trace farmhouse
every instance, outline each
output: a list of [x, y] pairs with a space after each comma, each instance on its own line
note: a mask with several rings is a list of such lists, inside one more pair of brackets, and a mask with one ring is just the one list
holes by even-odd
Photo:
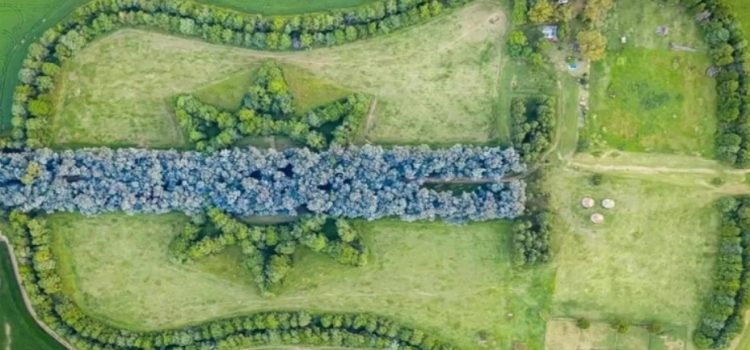
[[550, 41], [557, 42], [558, 40], [558, 26], [556, 25], [546, 25], [542, 27], [542, 32], [544, 36], [544, 38]]

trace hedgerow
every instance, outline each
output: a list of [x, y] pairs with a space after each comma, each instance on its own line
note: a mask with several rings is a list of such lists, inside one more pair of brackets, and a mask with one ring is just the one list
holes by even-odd
[[287, 273], [293, 266], [293, 256], [299, 246], [304, 246], [316, 252], [321, 252], [330, 256], [340, 263], [355, 266], [362, 266], [366, 264], [368, 251], [357, 233], [347, 221], [341, 219], [335, 220], [322, 217], [305, 217], [294, 223], [270, 225], [248, 225], [217, 209], [210, 209], [207, 213], [207, 218], [199, 217], [185, 227], [183, 231], [174, 238], [169, 247], [170, 255], [175, 262], [188, 262], [219, 253], [231, 246], [239, 246], [245, 258], [245, 266], [254, 275], [256, 283], [263, 294], [272, 292], [281, 285]]
[[717, 156], [720, 160], [743, 167], [750, 166], [750, 117], [748, 107], [748, 77], [746, 57], [747, 41], [735, 16], [730, 10], [730, 6], [724, 0], [681, 0], [698, 20], [705, 39], [710, 48], [710, 54], [716, 71], [718, 102], [717, 115], [719, 126], [716, 143], [717, 147]]
[[[224, 150], [209, 154], [188, 152], [124, 149], [90, 149], [56, 152], [46, 149], [25, 152], [0, 154], [0, 207], [15, 208], [27, 211], [99, 213], [117, 211], [129, 213], [162, 213], [180, 211], [189, 214], [198, 214], [215, 207], [232, 215], [298, 215], [309, 213], [338, 218], [355, 218], [374, 219], [393, 216], [408, 220], [440, 219], [456, 222], [514, 218], [524, 210], [524, 183], [518, 179], [501, 182], [506, 174], [522, 172], [524, 167], [513, 149], [455, 146], [448, 149], [432, 150], [426, 147], [397, 147], [390, 149], [374, 146], [346, 148], [334, 147], [324, 152], [314, 153], [307, 149], [261, 150], [255, 148]], [[425, 188], [424, 182], [447, 182], [466, 179], [484, 184], [471, 192], [455, 193]]]
[[[232, 146], [243, 137], [250, 136], [284, 135], [302, 143], [313, 149], [325, 149], [331, 144], [347, 145], [351, 144], [364, 121], [370, 101], [369, 97], [359, 94], [354, 94], [340, 100], [315, 109], [301, 116], [297, 116], [292, 103], [294, 98], [290, 93], [281, 68], [272, 62], [267, 62], [255, 72], [254, 80], [243, 100], [242, 107], [236, 114], [204, 103], [191, 95], [179, 95], [175, 101], [175, 111], [178, 122], [199, 151], [214, 151]], [[333, 130], [326, 133], [324, 129]]]
[[749, 295], [750, 289], [750, 197], [745, 196], [738, 198], [724, 198], [720, 203], [722, 215], [718, 256], [714, 277], [714, 289], [705, 307], [703, 315], [694, 336], [694, 343], [701, 348], [712, 348], [717, 349], [727, 347], [735, 336], [741, 333], [744, 326], [743, 315], [750, 299]]
[[425, 20], [438, 15], [446, 8], [452, 8], [468, 2], [468, 0], [381, 0], [353, 9], [288, 16], [266, 16], [242, 13], [188, 0], [95, 0], [78, 9], [67, 19], [45, 32], [43, 36], [29, 47], [29, 52], [19, 73], [21, 83], [14, 94], [12, 146], [19, 147], [25, 144], [31, 147], [41, 147], [50, 144], [50, 120], [55, 108], [52, 99], [55, 88], [54, 82], [63, 63], [74, 55], [94, 39], [123, 27], [147, 28], [200, 38], [209, 42], [246, 47], [261, 50], [300, 50], [314, 47], [331, 46], [390, 32]]
[[296, 311], [262, 312], [203, 323], [198, 325], [169, 330], [146, 332], [131, 331], [111, 326], [87, 315], [61, 291], [61, 279], [56, 270], [57, 260], [50, 247], [50, 231], [43, 220], [15, 211], [10, 216], [12, 231], [10, 237], [15, 248], [22, 283], [37, 314], [51, 329], [78, 349], [95, 350], [147, 350], [158, 349], [211, 350], [238, 349], [258, 346], [298, 344], [302, 345], [411, 350], [450, 350], [454, 347], [423, 331], [401, 325], [387, 318], [365, 313], [335, 313]]

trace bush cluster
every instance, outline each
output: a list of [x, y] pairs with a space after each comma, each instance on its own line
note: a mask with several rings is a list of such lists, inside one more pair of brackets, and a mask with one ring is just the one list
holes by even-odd
[[512, 99], [511, 108], [511, 112], [512, 128], [511, 132], [513, 145], [520, 154], [523, 160], [528, 163], [534, 163], [540, 160], [546, 151], [552, 146], [556, 121], [556, 111], [553, 98], [547, 97], [517, 97]]
[[95, 38], [123, 27], [147, 28], [200, 38], [209, 42], [240, 46], [263, 50], [294, 50], [335, 45], [390, 32], [425, 20], [438, 15], [446, 8], [451, 8], [463, 4], [468, 0], [380, 0], [356, 8], [350, 9], [290, 16], [267, 16], [247, 14], [187, 0], [94, 0], [78, 9], [68, 18], [45, 32], [39, 40], [31, 45], [27, 56], [19, 73], [21, 83], [15, 91], [13, 113], [13, 146], [41, 147], [50, 144], [49, 119], [55, 111], [52, 99], [55, 87], [55, 79], [62, 63], [69, 59]]
[[690, 9], [692, 14], [698, 18], [704, 37], [710, 48], [711, 57], [714, 65], [718, 72], [716, 76], [717, 82], [718, 106], [717, 115], [719, 126], [716, 143], [717, 147], [717, 156], [720, 160], [743, 167], [750, 166], [750, 117], [748, 109], [748, 75], [746, 61], [746, 51], [747, 43], [738, 20], [730, 11], [730, 7], [725, 0], [680, 0]]
[[256, 71], [254, 82], [243, 100], [243, 105], [239, 112], [233, 113], [206, 104], [191, 95], [181, 95], [176, 98], [175, 109], [177, 120], [197, 149], [201, 151], [213, 151], [229, 147], [245, 136], [284, 135], [317, 150], [327, 148], [330, 143], [344, 145], [352, 143], [357, 133], [361, 129], [371, 100], [364, 95], [354, 94], [340, 100], [318, 108], [300, 116], [294, 115], [293, 99], [280, 68], [272, 62], [268, 62]]
[[[395, 147], [387, 150], [377, 146], [346, 148], [334, 147], [316, 154], [307, 149], [261, 150], [255, 148], [224, 150], [209, 154], [189, 152], [126, 149], [114, 150], [103, 148], [56, 152], [46, 149], [25, 152], [0, 154], [0, 207], [18, 208], [24, 211], [99, 213], [117, 211], [129, 213], [160, 213], [179, 211], [189, 214], [199, 214], [210, 208], [217, 208], [232, 215], [299, 215], [308, 213], [333, 217], [374, 219], [392, 216], [406, 220], [439, 219], [457, 222], [512, 218], [524, 211], [524, 183], [519, 180], [503, 180], [505, 174], [524, 171], [524, 167], [513, 149], [455, 146], [451, 148], [433, 150], [426, 147]], [[425, 181], [450, 183], [458, 178], [485, 183], [471, 192], [454, 193], [425, 188]]]
[[275, 312], [271, 311], [207, 322], [203, 324], [176, 329], [148, 332], [139, 332], [117, 328], [87, 315], [60, 290], [61, 279], [56, 271], [56, 259], [49, 246], [50, 238], [49, 230], [43, 220], [30, 217], [19, 212], [12, 212], [10, 218], [12, 228], [11, 237], [19, 263], [21, 281], [38, 316], [54, 331], [78, 349], [93, 350], [151, 350], [155, 349], [210, 350], [233, 349], [286, 344], [340, 347], [410, 350], [452, 350], [454, 347], [420, 330], [406, 327], [386, 318], [366, 313], [338, 313], [291, 311]]
[[720, 205], [722, 216], [718, 256], [714, 278], [714, 288], [694, 336], [694, 342], [700, 348], [724, 348], [728, 346], [734, 337], [741, 333], [744, 326], [743, 315], [749, 300], [750, 284], [750, 196], [736, 198], [729, 197], [721, 200]]
[[218, 253], [231, 246], [239, 246], [245, 258], [245, 266], [251, 271], [260, 290], [264, 293], [272, 292], [282, 285], [284, 278], [293, 265], [294, 254], [299, 246], [303, 245], [316, 252], [321, 252], [330, 256], [340, 263], [355, 266], [363, 266], [367, 261], [368, 252], [360, 238], [358, 232], [344, 219], [335, 220], [322, 217], [307, 217], [293, 223], [270, 225], [248, 225], [217, 209], [210, 209], [207, 213], [207, 218], [197, 217], [192, 224], [187, 225], [181, 233], [176, 236], [170, 244], [170, 255], [174, 261], [187, 262]]

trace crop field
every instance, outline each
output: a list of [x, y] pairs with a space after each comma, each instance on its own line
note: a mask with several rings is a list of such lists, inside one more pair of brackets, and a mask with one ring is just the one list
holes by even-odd
[[368, 123], [368, 140], [381, 143], [467, 143], [507, 142], [507, 120], [495, 113], [499, 90], [498, 79], [502, 57], [501, 35], [505, 30], [499, 6], [492, 1], [481, 0], [423, 25], [386, 36], [333, 48], [291, 53], [268, 53], [217, 45], [139, 30], [124, 30], [94, 42], [65, 65], [57, 112], [54, 118], [55, 142], [58, 147], [89, 145], [167, 147], [184, 147], [185, 141], [172, 115], [169, 102], [176, 94], [193, 92], [218, 83], [213, 77], [224, 77], [221, 81], [240, 75], [262, 60], [272, 59], [316, 73], [317, 78], [342, 89], [369, 94], [377, 99], [377, 107]]
[[[547, 180], [552, 196], [552, 208], [557, 214], [554, 233], [558, 242], [556, 286], [553, 313], [560, 316], [608, 319], [615, 317], [641, 324], [655, 320], [667, 324], [694, 326], [702, 309], [703, 302], [710, 287], [718, 236], [718, 212], [713, 203], [721, 195], [686, 182], [659, 180], [657, 176], [630, 174], [620, 175], [607, 173], [599, 186], [591, 184], [591, 174], [568, 169], [560, 169]], [[587, 196], [600, 200], [610, 197], [616, 201], [615, 209], [584, 209], [580, 204], [580, 199]], [[606, 222], [598, 226], [589, 222], [589, 216], [595, 212], [603, 212]]]
[[167, 244], [185, 220], [182, 215], [140, 216], [107, 215], [92, 217], [65, 214], [53, 216], [55, 253], [60, 256], [65, 287], [84, 310], [115, 324], [134, 329], [161, 329], [260, 310], [297, 308], [339, 311], [369, 311], [394, 317], [437, 332], [466, 348], [509, 348], [512, 341], [530, 340], [529, 348], [540, 348], [544, 330], [544, 317], [548, 313], [554, 275], [550, 269], [515, 270], [510, 267], [508, 223], [493, 222], [456, 226], [434, 223], [408, 223], [393, 221], [362, 222], [357, 224], [372, 252], [370, 264], [360, 268], [342, 266], [318, 254], [302, 253], [295, 257], [297, 263], [280, 294], [270, 299], [261, 297], [246, 270], [238, 266], [239, 252], [230, 252], [203, 260], [193, 265], [176, 265], [167, 259]]
[[17, 74], [21, 67], [21, 63], [26, 54], [26, 49], [29, 44], [38, 38], [49, 25], [56, 23], [78, 6], [88, 1], [86, 0], [25, 0], [21, 1], [3, 0], [0, 4], [0, 75], [2, 79], [0, 86], [0, 135], [10, 127], [10, 120], [13, 91], [18, 83]]
[[0, 241], [0, 349], [64, 350], [64, 348], [51, 338], [38, 326], [25, 308], [11, 265], [9, 253], [6, 243]]
[[326, 11], [326, 10], [348, 8], [366, 4], [374, 0], [318, 0], [314, 1], [304, 0], [254, 0], [250, 1], [246, 0], [198, 0], [201, 2], [251, 13], [257, 13], [273, 15], [284, 15], [302, 13]]
[[[657, 2], [618, 2], [612, 17], [607, 23], [605, 32], [610, 43], [607, 58], [602, 62], [594, 65], [591, 74], [591, 102], [583, 136], [595, 146], [629, 151], [675, 153], [712, 157], [716, 121], [715, 116], [716, 102], [715, 81], [705, 74], [710, 65], [706, 47], [690, 17], [681, 8], [661, 5]], [[696, 52], [669, 50], [670, 42], [685, 47]], [[656, 28], [665, 25], [669, 32], [666, 36], [656, 35]]]

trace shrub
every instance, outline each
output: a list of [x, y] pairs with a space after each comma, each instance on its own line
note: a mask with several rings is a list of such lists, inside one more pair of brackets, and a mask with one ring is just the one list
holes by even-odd
[[630, 325], [626, 322], [623, 320], [617, 319], [619, 320], [615, 320], [612, 324], [612, 327], [615, 329], [617, 333], [624, 334], [630, 331]]
[[584, 330], [590, 329], [591, 323], [588, 319], [584, 318], [580, 318], [576, 320], [576, 326], [581, 329]]
[[590, 180], [589, 180], [592, 185], [597, 186], [601, 185], [604, 181], [604, 175], [600, 173], [596, 173], [596, 174], [591, 175]]

